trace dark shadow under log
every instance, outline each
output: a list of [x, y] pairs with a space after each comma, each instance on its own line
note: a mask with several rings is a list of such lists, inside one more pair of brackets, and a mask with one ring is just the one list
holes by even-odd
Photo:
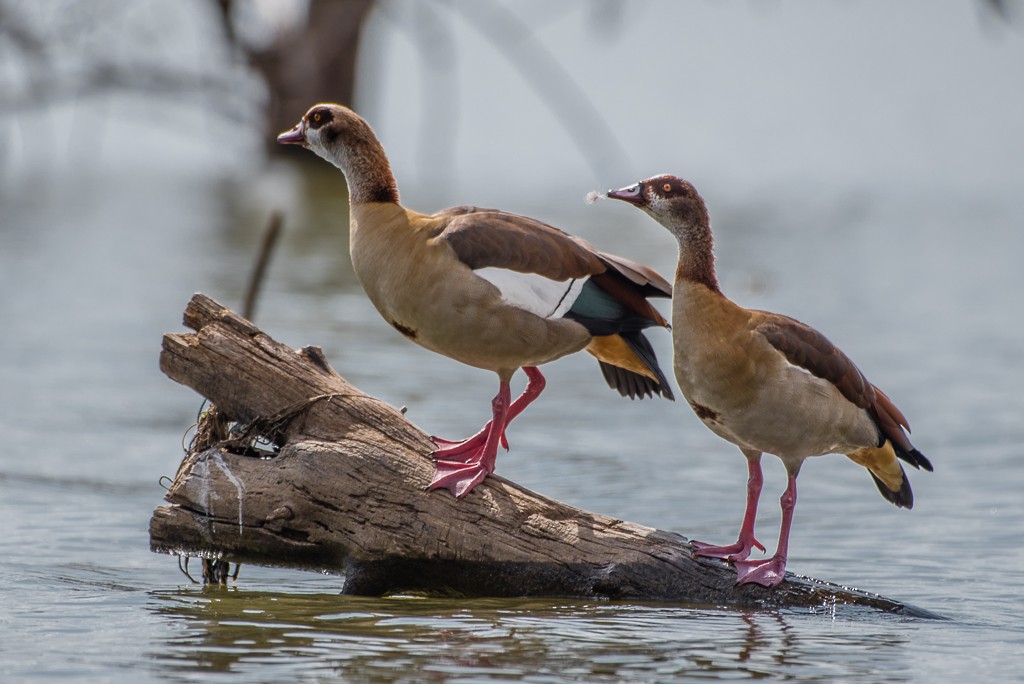
[[[411, 592], [458, 596], [559, 596], [760, 608], [800, 607], [828, 609], [845, 603], [906, 615], [929, 616], [929, 612], [889, 599], [789, 574], [780, 587], [736, 586], [734, 570], [724, 561], [695, 558], [685, 537], [578, 509], [532, 492], [493, 475], [460, 501], [446, 491], [425, 492], [433, 471], [430, 439], [393, 407], [359, 391], [334, 372], [317, 348], [292, 350], [206, 296], [195, 295], [185, 311], [185, 324], [196, 333], [165, 335], [160, 364], [165, 374], [208, 398], [214, 406], [200, 423], [201, 438], [184, 460], [166, 496], [167, 504], [156, 508], [149, 527], [153, 551], [344, 574], [344, 593], [363, 595]], [[231, 433], [213, 427], [232, 423]]]

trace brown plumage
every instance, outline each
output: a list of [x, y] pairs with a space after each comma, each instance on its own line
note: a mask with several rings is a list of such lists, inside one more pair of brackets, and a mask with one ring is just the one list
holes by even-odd
[[[867, 469], [883, 497], [897, 506], [911, 509], [914, 497], [899, 459], [930, 472], [933, 465], [908, 441], [909, 422], [884, 393], [869, 382], [853, 362], [821, 333], [799, 321], [774, 313], [744, 309], [727, 298], [720, 290], [714, 267], [713, 239], [706, 204], [691, 184], [673, 176], [659, 176], [608, 193], [608, 197], [626, 201], [646, 212], [676, 236], [680, 248], [673, 293], [674, 370], [681, 389], [697, 416], [715, 433], [738, 446], [748, 461], [747, 509], [736, 544], [715, 547], [696, 542], [697, 554], [731, 559], [736, 563], [739, 581], [775, 585], [783, 580], [799, 470], [806, 457], [839, 452]], [[790, 482], [782, 498], [783, 519], [778, 548], [772, 558], [762, 561], [745, 560], [755, 546], [762, 549], [753, 532], [762, 480], [760, 461], [762, 453], [776, 454], [787, 467]]]
[[[505, 426], [541, 392], [545, 381], [536, 366], [585, 348], [599, 360], [607, 382], [622, 394], [636, 399], [657, 394], [672, 399], [672, 393], [642, 329], [668, 324], [645, 298], [670, 296], [671, 285], [650, 268], [595, 249], [585, 241], [532, 218], [469, 206], [458, 206], [428, 215], [403, 208], [386, 154], [369, 125], [348, 108], [325, 103], [312, 107], [295, 127], [277, 138], [283, 144], [300, 144], [340, 168], [348, 180], [350, 204], [350, 253], [355, 272], [373, 304], [389, 324], [415, 343], [472, 366], [494, 371], [500, 378], [499, 392], [492, 403], [492, 419], [477, 435], [456, 443], [435, 438], [437, 470], [429, 488], [444, 487], [461, 497], [493, 471], [499, 442], [505, 443]], [[530, 380], [522, 396], [511, 402], [508, 381], [522, 367]]]

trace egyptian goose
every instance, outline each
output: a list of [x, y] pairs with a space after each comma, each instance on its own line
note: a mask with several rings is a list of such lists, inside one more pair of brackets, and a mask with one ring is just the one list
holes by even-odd
[[[494, 470], [499, 441], [507, 450], [506, 425], [539, 396], [546, 383], [537, 366], [585, 348], [599, 360], [606, 382], [624, 396], [639, 398], [656, 394], [674, 398], [643, 329], [668, 323], [645, 298], [670, 296], [672, 286], [652, 269], [617, 256], [600, 252], [584, 241], [529, 217], [463, 205], [427, 215], [403, 208], [385, 150], [367, 122], [345, 106], [320, 103], [309, 110], [295, 127], [277, 137], [280, 143], [301, 145], [341, 169], [348, 183], [350, 207], [350, 253], [354, 271], [377, 310], [398, 332], [424, 347], [464, 363], [498, 373], [501, 387], [492, 402], [492, 418], [477, 434], [458, 442], [434, 438], [436, 470], [428, 489], [443, 488], [462, 498]], [[511, 402], [509, 380], [520, 367], [529, 379], [523, 394]]]
[[[675, 374], [681, 390], [694, 412], [714, 433], [738, 446], [749, 463], [746, 508], [737, 543], [718, 547], [694, 541], [698, 555], [731, 559], [737, 568], [738, 582], [775, 586], [784, 579], [790, 532], [797, 495], [796, 480], [802, 464], [807, 457], [833, 453], [843, 454], [868, 470], [883, 497], [900, 508], [912, 508], [914, 495], [898, 458], [918, 468], [933, 469], [929, 460], [908, 441], [908, 421], [883, 392], [870, 383], [850, 359], [819, 332], [800, 322], [778, 314], [745, 309], [724, 296], [716, 279], [712, 234], [705, 202], [689, 182], [665, 174], [605, 194], [644, 210], [678, 239], [679, 256], [673, 292], [672, 317]], [[746, 560], [754, 546], [765, 549], [754, 537], [754, 523], [762, 484], [761, 453], [775, 454], [785, 463], [789, 483], [781, 499], [782, 521], [777, 550], [771, 559]]]

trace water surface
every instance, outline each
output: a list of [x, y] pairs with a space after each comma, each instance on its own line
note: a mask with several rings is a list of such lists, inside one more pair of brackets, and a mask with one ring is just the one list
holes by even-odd
[[[910, 472], [918, 503], [910, 513], [884, 503], [865, 474], [842, 458], [816, 458], [803, 469], [789, 569], [887, 595], [944, 615], [945, 621], [915, 620], [850, 609], [755, 613], [700, 607], [619, 604], [573, 600], [438, 600], [412, 597], [354, 598], [339, 595], [341, 578], [245, 566], [233, 588], [207, 590], [189, 583], [172, 558], [148, 552], [147, 523], [162, 494], [159, 477], [173, 474], [200, 399], [159, 374], [157, 363], [161, 333], [180, 330], [180, 313], [193, 290], [237, 305], [267, 210], [280, 206], [288, 216], [285, 236], [271, 268], [256, 320], [271, 334], [292, 345], [320, 344], [337, 370], [364, 390], [408, 409], [410, 418], [432, 432], [458, 437], [484, 421], [497, 380], [414, 347], [379, 320], [354, 281], [345, 256], [344, 197], [336, 172], [274, 165], [260, 172], [262, 192], [227, 180], [156, 174], [117, 179], [119, 194], [93, 192], [103, 179], [5, 185], [0, 280], [3, 321], [0, 414], [7, 454], [0, 469], [0, 516], [7, 522], [0, 547], [0, 664], [11, 680], [198, 681], [219, 675], [245, 681], [312, 681], [338, 676], [348, 681], [666, 681], [684, 677], [722, 679], [769, 676], [802, 681], [932, 681], [1012, 679], [1024, 644], [1021, 604], [1022, 518], [1020, 359], [1021, 225], [1024, 209], [1018, 197], [947, 196], [829, 197], [796, 205], [711, 191], [723, 288], [746, 305], [782, 311], [813, 323], [846, 349], [910, 416], [916, 444], [936, 463], [935, 474]], [[513, 450], [499, 457], [498, 472], [528, 487], [579, 506], [702, 539], [730, 541], [742, 516], [744, 464], [738, 451], [706, 431], [680, 402], [630, 402], [605, 389], [593, 360], [580, 355], [549, 366], [547, 392], [509, 433]], [[527, 204], [506, 206], [572, 228], [596, 244], [671, 272], [674, 257], [668, 235], [638, 212], [611, 202], [585, 207], [566, 215]], [[771, 548], [779, 520], [776, 500], [785, 485], [781, 465], [769, 458], [758, 536]], [[650, 333], [661, 359], [671, 358], [667, 333]], [[407, 202], [429, 210], [425, 199], [407, 191]]]
[[[83, 92], [58, 106], [0, 116], [0, 612], [0, 679], [7, 681], [655, 682], [768, 678], [807, 682], [1021, 682], [1024, 647], [1024, 468], [1024, 360], [1024, 195], [1021, 27], [993, 22], [981, 2], [823, 3], [507, 3], [534, 30], [503, 52], [463, 14], [478, 3], [378, 3], [361, 44], [358, 104], [387, 145], [407, 205], [425, 211], [468, 202], [535, 215], [613, 252], [674, 271], [672, 239], [641, 213], [618, 202], [583, 205], [583, 194], [667, 171], [690, 177], [710, 203], [722, 286], [739, 303], [805, 319], [838, 343], [908, 415], [915, 444], [935, 463], [935, 473], [911, 472], [915, 510], [898, 510], [881, 499], [866, 473], [841, 457], [814, 458], [803, 468], [789, 563], [791, 571], [882, 594], [940, 614], [945, 620], [923, 620], [841, 608], [759, 612], [557, 599], [477, 600], [342, 597], [340, 577], [246, 566], [230, 589], [203, 589], [180, 573], [174, 558], [148, 552], [148, 521], [162, 497], [161, 477], [173, 475], [201, 399], [158, 371], [161, 334], [182, 331], [181, 312], [195, 290], [237, 307], [269, 212], [282, 209], [286, 227], [264, 286], [255, 321], [290, 346], [321, 345], [334, 368], [360, 388], [399, 407], [428, 432], [454, 438], [473, 433], [487, 418], [497, 378], [417, 348], [380, 319], [360, 289], [347, 260], [344, 193], [338, 172], [314, 159], [307, 169], [264, 161], [259, 83], [221, 47], [209, 4], [139, 2], [123, 13], [91, 3], [13, 3], [13, 14], [48, 30], [55, 63], [67, 77], [83, 66], [77, 48], [107, 65], [170, 64], [234, 84], [225, 98]], [[717, 543], [734, 540], [743, 510], [745, 467], [738, 450], [709, 433], [682, 402], [627, 402], [605, 387], [593, 359], [581, 354], [548, 366], [545, 395], [513, 425], [497, 471], [528, 488], [593, 511]], [[591, 99], [611, 132], [586, 136], [529, 80], [551, 63], [509, 61], [508, 53], [536, 57], [542, 44]], [[774, 547], [785, 480], [781, 464], [767, 456], [758, 538]], [[2, 43], [4, 102], [14, 102], [39, 69], [7, 42]], [[666, 369], [672, 352], [667, 332], [649, 334]]]

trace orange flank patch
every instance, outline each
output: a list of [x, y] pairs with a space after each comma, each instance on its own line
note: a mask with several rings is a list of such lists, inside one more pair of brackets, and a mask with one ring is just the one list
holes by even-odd
[[894, 492], [898, 492], [903, 485], [905, 477], [904, 472], [898, 461], [891, 442], [887, 441], [881, 448], [865, 448], [859, 449], [846, 455], [853, 461], [866, 468], [889, 489]]
[[589, 353], [605, 363], [627, 370], [646, 377], [658, 383], [658, 378], [629, 346], [621, 336], [617, 335], [594, 337], [586, 349]]

